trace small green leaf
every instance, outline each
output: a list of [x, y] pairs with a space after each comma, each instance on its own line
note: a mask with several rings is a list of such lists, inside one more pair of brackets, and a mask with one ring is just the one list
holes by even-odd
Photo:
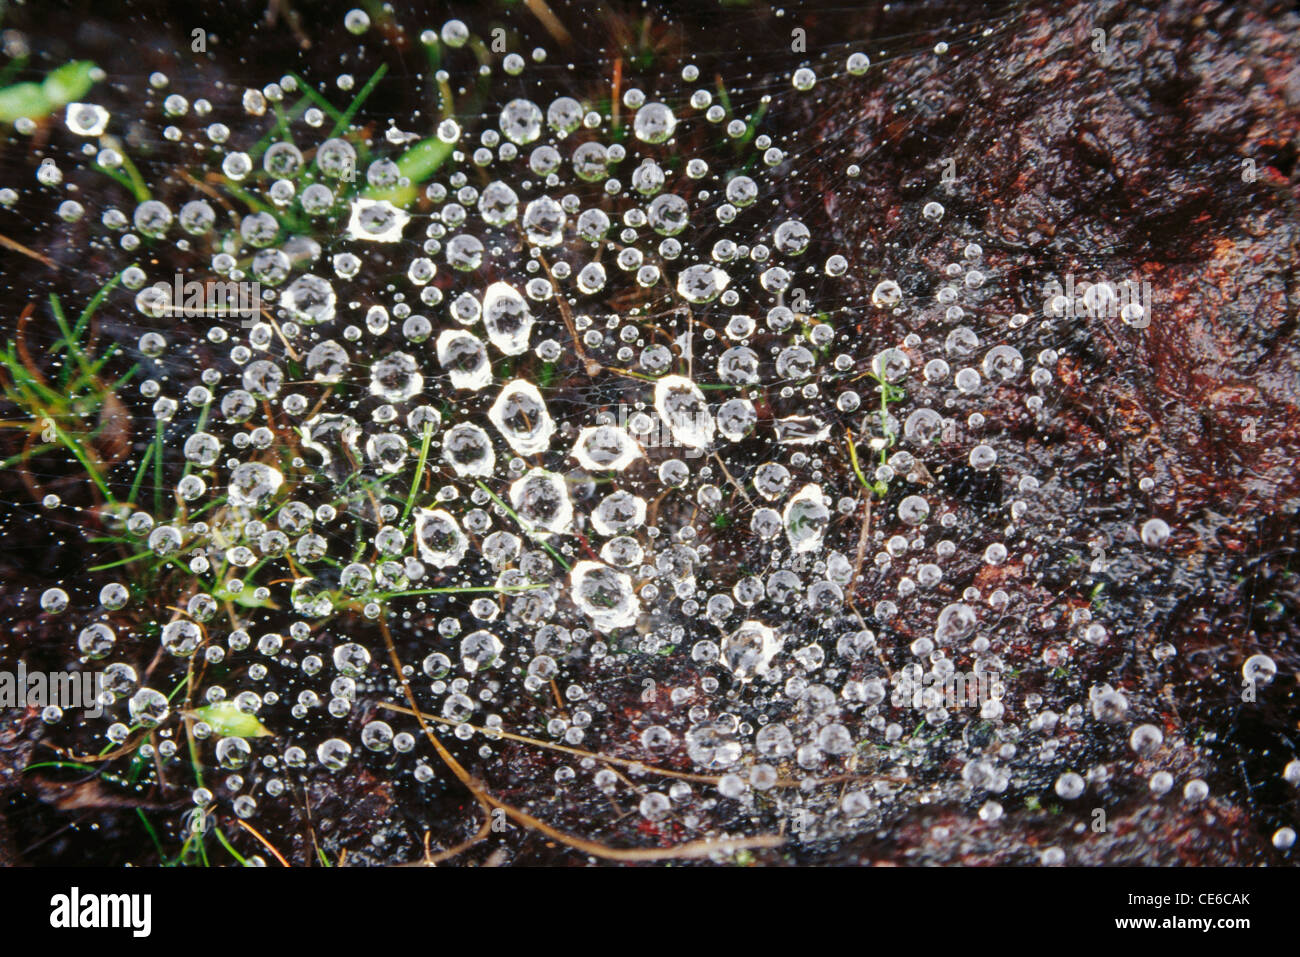
[[0, 90], [0, 121], [11, 123], [20, 118], [25, 117], [35, 119], [43, 117], [54, 109], [41, 85], [34, 83], [19, 83]]
[[12, 123], [20, 118], [41, 119], [85, 95], [95, 81], [94, 77], [97, 67], [91, 61], [74, 61], [51, 72], [42, 83], [27, 82], [16, 84], [0, 89], [0, 122]]
[[224, 737], [236, 737], [245, 738], [274, 736], [254, 715], [243, 712], [231, 701], [220, 701], [213, 704], [194, 709], [193, 716], [211, 726], [215, 732]]
[[42, 85], [47, 96], [56, 108], [78, 100], [88, 92], [95, 82], [94, 78], [98, 68], [90, 61], [73, 61], [51, 72], [46, 78]]
[[454, 144], [434, 138], [417, 143], [395, 160], [401, 177], [409, 180], [409, 185], [386, 188], [369, 188], [364, 191], [363, 197], [374, 200], [386, 200], [398, 207], [406, 207], [415, 201], [419, 195], [418, 184], [431, 177], [453, 152]]
[[238, 593], [229, 596], [230, 600], [235, 604], [245, 608], [278, 608], [270, 597], [262, 598], [257, 597], [256, 591], [253, 587], [249, 586], [244, 588]]

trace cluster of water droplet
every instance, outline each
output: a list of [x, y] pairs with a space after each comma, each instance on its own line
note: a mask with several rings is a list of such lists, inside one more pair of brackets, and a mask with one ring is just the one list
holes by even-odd
[[[1163, 743], [1152, 715], [1107, 684], [1078, 689], [1078, 700], [1046, 701], [1011, 676], [1014, 649], [1039, 558], [1033, 524], [1039, 488], [1030, 455], [1007, 456], [1009, 422], [988, 422], [980, 410], [991, 393], [1016, 395], [1031, 425], [1047, 416], [1058, 353], [1051, 323], [982, 306], [997, 280], [970, 236], [947, 235], [936, 198], [912, 211], [947, 253], [933, 295], [920, 302], [896, 281], [814, 234], [798, 212], [810, 202], [795, 161], [814, 147], [797, 134], [762, 134], [754, 114], [737, 116], [690, 62], [658, 94], [622, 89], [616, 110], [602, 111], [552, 88], [544, 53], [508, 54], [501, 68], [523, 92], [504, 97], [479, 121], [449, 114], [425, 140], [391, 120], [384, 136], [338, 127], [316, 105], [266, 124], [304, 92], [293, 76], [241, 94], [248, 131], [200, 121], [214, 106], [167, 93], [165, 77], [154, 78], [162, 139], [205, 166], [188, 196], [60, 212], [98, 217], [104, 247], [129, 259], [120, 279], [147, 333], [138, 338], [147, 376], [138, 385], [160, 433], [184, 450], [158, 510], [149, 495], [99, 510], [112, 536], [174, 591], [160, 596], [132, 571], [98, 591], [98, 605], [71, 608], [63, 588], [51, 588], [44, 608], [74, 618], [75, 649], [106, 675], [105, 743], [134, 742], [164, 762], [185, 760], [186, 732], [223, 772], [218, 797], [243, 817], [307, 767], [341, 771], [359, 751], [397, 754], [396, 767], [430, 781], [438, 764], [409, 717], [374, 709], [375, 700], [403, 703], [396, 676], [368, 621], [384, 620], [424, 649], [407, 676], [420, 706], [445, 731], [494, 754], [500, 736], [515, 729], [576, 749], [714, 776], [713, 785], [643, 774], [629, 779], [595, 758], [557, 758], [560, 785], [576, 779], [612, 794], [629, 790], [648, 821], [699, 825], [702, 808], [736, 801], [766, 827], [839, 835], [885, 817], [892, 806], [959, 793], [986, 822], [1002, 815], [999, 799], [1028, 762], [1064, 801], [1105, 785], [1107, 766], [1075, 767], [1069, 731], [1093, 724], [1148, 759]], [[259, 284], [255, 314], [176, 319], [174, 261], [191, 257], [184, 279]], [[1072, 654], [1108, 642], [1108, 628], [1085, 600], [1063, 596], [1058, 641], [1013, 659], [1068, 673]], [[792, 69], [786, 88], [755, 100], [774, 110], [830, 87], [867, 85], [870, 61], [860, 51], [820, 69]], [[72, 104], [65, 125], [99, 166], [121, 166], [113, 147], [94, 147], [115, 119], [93, 104]], [[979, 513], [939, 481], [954, 471], [997, 488]], [[943, 693], [958, 671], [988, 676], [990, 693], [971, 706]], [[930, 316], [927, 334], [875, 341], [880, 318]], [[453, 20], [421, 40], [453, 53], [469, 43], [469, 28]], [[1176, 530], [1151, 517], [1140, 529], [1141, 543], [1164, 547]], [[1162, 794], [1174, 785], [1157, 760], [1142, 765]], [[1256, 681], [1270, 681], [1275, 667], [1260, 655], [1246, 665]], [[59, 190], [58, 162], [41, 168], [42, 188]], [[1189, 779], [1186, 800], [1204, 800], [1204, 783]], [[365, 14], [348, 14], [348, 29], [366, 32]]]

